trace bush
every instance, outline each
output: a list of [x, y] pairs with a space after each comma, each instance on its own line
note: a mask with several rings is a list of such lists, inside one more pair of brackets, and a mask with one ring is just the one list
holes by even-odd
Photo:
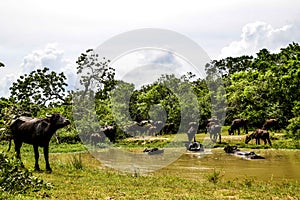
[[299, 141], [300, 137], [300, 117], [297, 117], [293, 118], [289, 120], [289, 124], [286, 129], [287, 136], [291, 138], [295, 138], [294, 139]]
[[20, 160], [14, 159], [8, 157], [4, 154], [0, 152], [0, 191], [5, 191], [11, 193], [24, 193], [28, 190], [33, 189], [31, 190], [37, 191], [43, 188], [49, 189], [52, 188], [52, 185], [43, 181], [32, 175], [33, 174], [26, 169], [21, 167], [22, 165]]

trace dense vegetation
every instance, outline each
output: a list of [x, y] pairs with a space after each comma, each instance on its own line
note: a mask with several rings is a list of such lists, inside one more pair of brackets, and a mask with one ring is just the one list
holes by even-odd
[[[287, 136], [298, 140], [300, 136], [299, 129], [300, 102], [298, 97], [300, 93], [299, 89], [300, 73], [299, 61], [300, 49], [299, 44], [293, 43], [278, 53], [270, 53], [267, 49], [263, 49], [258, 52], [256, 57], [251, 56], [231, 57], [219, 60], [214, 60], [206, 65], [207, 78], [203, 79], [196, 79], [195, 75], [188, 73], [180, 78], [173, 75], [163, 75], [155, 82], [138, 89], [134, 88], [133, 84], [115, 79], [115, 70], [109, 66], [110, 61], [105, 58], [101, 58], [90, 49], [81, 55], [77, 61], [77, 68], [81, 86], [75, 91], [66, 91], [66, 78], [63, 73], [50, 72], [48, 68], [39, 69], [23, 75], [10, 87], [11, 94], [10, 98], [1, 98], [0, 103], [1, 114], [0, 119], [0, 126], [6, 128], [13, 116], [28, 115], [35, 117], [42, 117], [48, 113], [59, 112], [73, 121], [76, 120], [77, 130], [82, 133], [96, 131], [103, 125], [114, 125], [125, 126], [134, 121], [138, 122], [149, 119], [159, 120], [169, 123], [174, 123], [176, 131], [181, 121], [197, 118], [199, 123], [199, 129], [204, 129], [207, 121], [210, 117], [216, 117], [225, 121], [225, 125], [229, 125], [234, 118], [247, 118], [252, 128], [260, 128], [265, 120], [271, 118], [279, 118], [280, 129], [285, 129]], [[123, 138], [128, 136], [119, 128], [115, 138]], [[182, 119], [182, 113], [191, 116], [196, 115], [191, 119]], [[76, 135], [75, 127], [69, 130], [68, 135]], [[72, 109], [72, 103], [77, 106]], [[192, 91], [187, 94], [187, 90]]]
[[[125, 142], [121, 140], [129, 136], [121, 127], [127, 126], [134, 121], [140, 122], [147, 119], [159, 120], [169, 123], [174, 123], [176, 131], [179, 127], [182, 120], [188, 122], [197, 119], [200, 131], [204, 129], [208, 119], [213, 116], [225, 121], [225, 125], [229, 125], [234, 118], [248, 118], [251, 128], [261, 128], [264, 121], [270, 118], [279, 118], [279, 128], [285, 131], [285, 137], [299, 142], [300, 136], [300, 102], [299, 98], [300, 92], [300, 46], [296, 43], [292, 43], [277, 53], [271, 53], [266, 49], [262, 49], [254, 56], [229, 57], [221, 60], [214, 60], [206, 65], [207, 78], [201, 79], [190, 73], [178, 78], [173, 75], [163, 75], [156, 81], [139, 89], [134, 88], [134, 84], [115, 79], [115, 70], [109, 66], [110, 61], [95, 54], [92, 50], [88, 50], [77, 59], [77, 68], [81, 86], [75, 91], [66, 91], [66, 78], [63, 73], [58, 74], [46, 68], [33, 71], [29, 74], [22, 75], [10, 88], [11, 96], [7, 98], [1, 97], [0, 102], [0, 118], [1, 138], [5, 138], [6, 129], [14, 117], [24, 115], [35, 117], [43, 117], [47, 114], [59, 112], [73, 122], [71, 127], [58, 134], [62, 142], [71, 143], [78, 143], [78, 133], [88, 136], [93, 132], [97, 132], [101, 127], [109, 125], [117, 126], [117, 132], [114, 136], [120, 144]], [[0, 67], [6, 67], [1, 62]]]

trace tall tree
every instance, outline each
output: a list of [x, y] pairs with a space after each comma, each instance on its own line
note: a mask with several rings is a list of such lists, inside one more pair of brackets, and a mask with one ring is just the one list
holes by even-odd
[[92, 49], [88, 49], [84, 54], [83, 52], [76, 62], [77, 64], [77, 73], [80, 77], [80, 83], [83, 88], [81, 95], [81, 100], [91, 93], [97, 95], [99, 99], [104, 99], [108, 98], [109, 93], [114, 87], [116, 83], [115, 78], [114, 80], [115, 73], [113, 68], [109, 66], [110, 61], [104, 57], [100, 59], [98, 54], [95, 53]]
[[52, 71], [45, 67], [45, 68], [32, 71], [30, 74], [25, 74], [20, 77], [10, 88], [10, 92], [11, 94], [10, 98], [12, 101], [22, 105], [25, 110], [29, 112], [36, 111], [40, 107], [44, 107], [50, 105], [54, 105], [66, 103], [66, 91], [65, 87], [67, 86], [66, 79], [64, 73], [57, 74], [56, 72]]

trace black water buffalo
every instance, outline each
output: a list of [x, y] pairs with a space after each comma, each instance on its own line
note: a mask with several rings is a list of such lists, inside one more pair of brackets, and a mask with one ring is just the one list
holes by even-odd
[[98, 143], [103, 142], [104, 142], [106, 136], [104, 136], [106, 135], [102, 132], [98, 133], [94, 133], [90, 135], [90, 141], [92, 145], [96, 146]]
[[248, 133], [248, 125], [247, 127], [248, 120], [246, 119], [234, 119], [231, 124], [230, 128], [228, 129], [228, 133], [229, 135], [233, 134], [234, 135], [237, 129], [238, 131], [238, 135], [240, 135], [240, 128], [242, 127], [247, 135]]
[[216, 142], [218, 137], [219, 137], [219, 143], [221, 143], [221, 128], [223, 128], [219, 125], [210, 125], [212, 126], [208, 127], [208, 131], [210, 134], [210, 139], [214, 142]]
[[226, 145], [228, 146], [224, 147], [224, 151], [227, 153], [233, 154], [242, 158], [247, 159], [263, 159], [265, 158], [261, 156], [256, 154], [253, 152], [241, 151], [235, 146]]
[[273, 128], [274, 130], [278, 129], [278, 125], [279, 121], [278, 119], [267, 119], [263, 125], [262, 129], [265, 130], [269, 130]]
[[256, 144], [259, 145], [260, 145], [260, 139], [262, 139], [263, 140], [265, 145], [267, 144], [267, 141], [271, 147], [272, 145], [269, 134], [267, 130], [257, 129], [253, 132], [253, 133], [248, 136], [246, 136], [246, 138], [245, 143], [248, 144], [250, 140], [255, 139], [256, 139]]
[[109, 142], [115, 143], [117, 138], [116, 137], [116, 126], [106, 126], [102, 128], [101, 127], [100, 132], [105, 134], [105, 136], [111, 141]]
[[151, 136], [155, 136], [156, 133], [159, 132], [158, 129], [159, 131], [158, 127], [154, 126], [155, 125], [150, 125], [148, 129], [148, 135]]
[[161, 131], [165, 134], [174, 133], [175, 131], [175, 127], [174, 123], [170, 122], [172, 123], [168, 123], [163, 126]]
[[64, 127], [70, 124], [70, 121], [59, 114], [53, 114], [44, 118], [39, 118], [21, 117], [17, 119], [11, 124], [10, 128], [12, 137], [9, 142], [9, 151], [11, 146], [11, 139], [15, 140], [14, 141], [16, 154], [17, 159], [21, 159], [20, 152], [21, 147], [23, 142], [28, 144], [32, 144], [34, 148], [35, 160], [35, 170], [40, 170], [38, 162], [39, 154], [38, 147], [44, 147], [44, 156], [46, 164], [46, 170], [50, 172], [53, 170], [50, 167], [48, 156], [49, 142], [54, 133], [59, 129]]

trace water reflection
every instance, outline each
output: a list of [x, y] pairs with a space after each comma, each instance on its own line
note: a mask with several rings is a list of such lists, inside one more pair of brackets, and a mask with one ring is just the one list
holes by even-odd
[[245, 160], [239, 157], [230, 154], [226, 154], [222, 149], [215, 149], [208, 153], [207, 151], [207, 156], [204, 156], [200, 153], [187, 153], [181, 156], [178, 160], [167, 167], [156, 172], [158, 174], [177, 175], [184, 178], [195, 179], [206, 179], [202, 175], [214, 169], [220, 170], [224, 173], [224, 177], [229, 178], [233, 178], [250, 177], [255, 178], [258, 180], [268, 180], [273, 179], [273, 181], [286, 179], [287, 180], [300, 180], [300, 150], [255, 150], [255, 153], [265, 157], [265, 159], [253, 160]]

